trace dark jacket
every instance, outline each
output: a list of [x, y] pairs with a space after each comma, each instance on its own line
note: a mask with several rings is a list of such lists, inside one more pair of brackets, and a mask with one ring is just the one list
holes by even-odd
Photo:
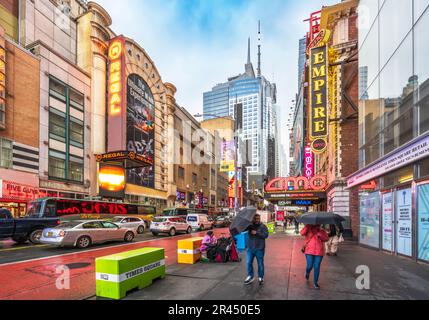
[[341, 223], [336, 225], [330, 225], [329, 228], [330, 230], [329, 237], [332, 237], [339, 236], [344, 233], [344, 229]]
[[[249, 232], [248, 244], [248, 248], [252, 250], [265, 250], [265, 240], [268, 238], [269, 234], [268, 229], [265, 225], [261, 223], [260, 225], [253, 225], [249, 226], [247, 230], [245, 230]], [[250, 231], [254, 230], [258, 233], [256, 235], [252, 235]]]

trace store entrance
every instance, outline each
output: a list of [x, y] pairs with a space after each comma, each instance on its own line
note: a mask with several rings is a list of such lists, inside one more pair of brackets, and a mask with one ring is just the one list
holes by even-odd
[[25, 216], [27, 207], [27, 204], [25, 203], [13, 202], [0, 202], [0, 209], [5, 209], [9, 210], [14, 218], [19, 218]]

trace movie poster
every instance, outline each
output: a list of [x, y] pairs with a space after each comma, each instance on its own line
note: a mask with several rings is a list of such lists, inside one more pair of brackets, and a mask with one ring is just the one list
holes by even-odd
[[138, 74], [130, 74], [127, 80], [127, 147], [128, 151], [133, 151], [143, 156], [152, 161], [152, 165], [148, 167], [131, 169], [127, 171], [127, 183], [150, 188], [155, 188], [155, 169], [154, 165], [155, 149], [155, 108], [153, 96], [146, 82]]

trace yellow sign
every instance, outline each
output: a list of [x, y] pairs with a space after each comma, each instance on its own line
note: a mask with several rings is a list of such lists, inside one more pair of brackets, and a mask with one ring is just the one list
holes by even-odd
[[311, 48], [310, 61], [310, 118], [309, 116], [310, 140], [313, 142], [312, 145], [313, 152], [320, 153], [326, 151], [328, 131], [328, 81], [328, 59], [327, 48], [326, 46]]
[[220, 167], [220, 172], [226, 173], [227, 172], [234, 172], [235, 170], [235, 161], [222, 161]]

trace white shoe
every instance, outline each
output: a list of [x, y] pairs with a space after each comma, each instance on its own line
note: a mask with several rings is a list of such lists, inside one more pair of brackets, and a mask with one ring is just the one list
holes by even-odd
[[249, 285], [254, 282], [254, 278], [249, 276], [248, 276], [245, 281], [245, 283], [244, 281], [245, 285]]
[[259, 278], [259, 285], [264, 285], [264, 279], [263, 278]]

